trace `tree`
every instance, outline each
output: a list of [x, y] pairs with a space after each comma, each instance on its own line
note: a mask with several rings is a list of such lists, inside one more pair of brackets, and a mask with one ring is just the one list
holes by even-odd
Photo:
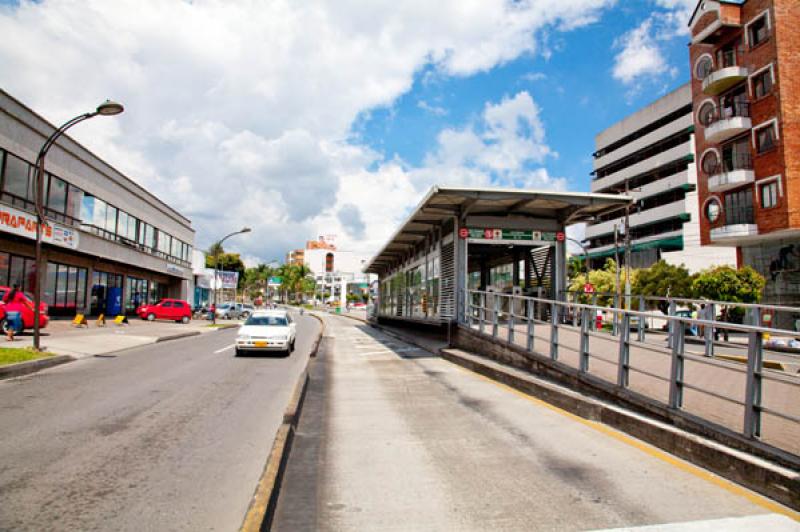
[[[615, 261], [609, 258], [602, 269], [596, 270], [591, 270], [588, 275], [588, 280], [585, 273], [578, 274], [572, 280], [569, 286], [569, 290], [575, 292], [582, 292], [587, 281], [593, 285], [597, 295], [597, 304], [601, 306], [607, 306], [613, 304], [613, 295], [617, 289], [616, 280], [617, 266]], [[583, 294], [580, 299], [582, 303], [592, 303], [593, 296]], [[625, 287], [626, 271], [623, 269], [620, 276], [620, 286]], [[639, 270], [631, 269], [631, 283], [634, 284]]]
[[[632, 293], [636, 295], [665, 297], [669, 296], [691, 298], [693, 294], [693, 282], [695, 278], [683, 265], [679, 266], [671, 265], [662, 259], [649, 268], [639, 270], [632, 288]], [[657, 305], [663, 311], [667, 308], [666, 303]], [[656, 306], [651, 301], [650, 306]]]
[[695, 296], [718, 301], [749, 303], [757, 303], [761, 298], [766, 281], [764, 277], [750, 267], [736, 269], [729, 266], [720, 266], [701, 272], [693, 281], [692, 288]]

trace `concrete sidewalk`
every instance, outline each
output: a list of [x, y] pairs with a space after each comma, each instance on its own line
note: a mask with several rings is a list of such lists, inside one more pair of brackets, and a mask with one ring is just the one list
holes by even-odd
[[[89, 321], [89, 327], [75, 327], [70, 320], [52, 320], [42, 332], [41, 343], [44, 350], [60, 355], [69, 355], [77, 359], [104, 354], [174, 339], [209, 333], [218, 329], [209, 326], [211, 322], [204, 320], [193, 320], [186, 325], [167, 321], [158, 321], [150, 322], [133, 317], [129, 319], [129, 324], [117, 325], [110, 321], [103, 327], [97, 326], [94, 321]], [[4, 342], [0, 338], [0, 347], [30, 347], [33, 342], [33, 333], [28, 329], [24, 334], [17, 335], [14, 342]], [[217, 324], [225, 326], [237, 326], [242, 322], [225, 320]]]

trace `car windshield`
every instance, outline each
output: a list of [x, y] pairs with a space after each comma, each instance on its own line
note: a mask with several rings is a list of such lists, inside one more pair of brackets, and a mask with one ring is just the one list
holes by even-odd
[[268, 326], [285, 326], [288, 324], [286, 318], [282, 316], [252, 316], [245, 321], [245, 325]]

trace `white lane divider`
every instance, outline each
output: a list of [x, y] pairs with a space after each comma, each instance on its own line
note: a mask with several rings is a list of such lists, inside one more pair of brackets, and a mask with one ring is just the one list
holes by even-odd
[[214, 354], [218, 354], [231, 349], [236, 346], [234, 345], [236, 344], [232, 344], [230, 345], [215, 351], [214, 350]]

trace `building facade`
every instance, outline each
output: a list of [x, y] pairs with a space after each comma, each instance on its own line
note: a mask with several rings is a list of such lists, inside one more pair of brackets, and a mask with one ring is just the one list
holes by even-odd
[[752, 266], [766, 277], [765, 301], [789, 305], [800, 305], [800, 36], [795, 25], [800, 21], [800, 3], [796, 0], [704, 0], [699, 2], [689, 24], [692, 38], [690, 48], [692, 97], [695, 111], [696, 151], [699, 155], [698, 199], [701, 212], [701, 242], [709, 247], [737, 245], [739, 264]]
[[[46, 265], [42, 295], [51, 315], [71, 316], [79, 312], [93, 315], [133, 313], [138, 305], [165, 297], [189, 299], [193, 283], [191, 261], [195, 233], [188, 219], [67, 136], [62, 136], [47, 154], [44, 202], [48, 225], [44, 232], [43, 259]], [[17, 285], [30, 292], [35, 286], [35, 162], [38, 152], [55, 127], [6, 92], [0, 90], [0, 285]]]
[[[735, 248], [707, 249], [700, 246], [700, 220], [698, 204], [691, 86], [686, 84], [596, 135], [592, 192], [613, 194], [627, 193], [637, 201], [627, 212], [630, 229], [631, 267], [648, 267], [661, 259], [676, 265], [684, 264], [692, 273], [714, 265], [735, 264], [736, 256]], [[620, 210], [600, 217], [585, 228], [591, 267], [602, 267], [607, 258], [617, 256], [624, 263], [625, 225], [626, 210]]]

